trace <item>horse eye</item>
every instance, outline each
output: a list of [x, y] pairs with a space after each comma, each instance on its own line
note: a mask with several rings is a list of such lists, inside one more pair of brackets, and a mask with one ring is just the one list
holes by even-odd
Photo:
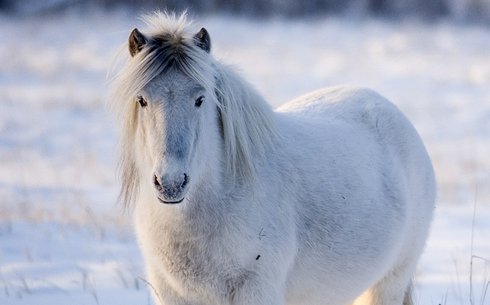
[[200, 107], [201, 106], [205, 99], [205, 97], [203, 96], [199, 96], [195, 101], [195, 105], [196, 107]]
[[137, 96], [137, 101], [141, 106], [142, 107], [146, 107], [147, 105], [147, 103], [145, 99], [141, 96]]

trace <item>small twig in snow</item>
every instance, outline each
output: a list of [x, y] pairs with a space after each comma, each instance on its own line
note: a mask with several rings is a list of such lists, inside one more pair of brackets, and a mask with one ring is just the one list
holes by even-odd
[[162, 303], [163, 305], [163, 301], [162, 301], [160, 296], [156, 289], [154, 287], [150, 282], [143, 278], [139, 276], [138, 275], [138, 279], [139, 279], [145, 283], [150, 287], [151, 287], [153, 291], [159, 300], [161, 304]]

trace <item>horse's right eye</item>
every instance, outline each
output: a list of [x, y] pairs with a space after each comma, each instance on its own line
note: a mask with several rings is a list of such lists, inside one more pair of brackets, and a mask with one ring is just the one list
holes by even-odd
[[140, 105], [142, 107], [146, 107], [147, 105], [147, 101], [141, 96], [137, 96], [137, 101]]

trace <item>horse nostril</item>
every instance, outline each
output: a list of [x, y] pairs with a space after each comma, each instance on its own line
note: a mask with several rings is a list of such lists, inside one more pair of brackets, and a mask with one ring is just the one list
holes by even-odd
[[184, 180], [181, 185], [181, 188], [184, 188], [187, 184], [189, 179], [188, 178], [187, 174], [184, 173]]
[[153, 180], [155, 187], [157, 187], [159, 189], [161, 188], [161, 184], [160, 183], [158, 180], [157, 176], [155, 175], [154, 174], [154, 178]]

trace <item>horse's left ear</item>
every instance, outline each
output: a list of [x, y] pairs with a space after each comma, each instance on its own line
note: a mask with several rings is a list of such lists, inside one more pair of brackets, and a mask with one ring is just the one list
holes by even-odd
[[138, 53], [140, 52], [143, 47], [146, 43], [147, 42], [145, 37], [136, 27], [130, 34], [128, 41], [129, 45], [129, 51], [132, 57], [133, 57]]
[[201, 30], [196, 34], [193, 37], [195, 45], [202, 49], [208, 53], [210, 52], [211, 46], [211, 40], [209, 34], [205, 28], [201, 28]]

